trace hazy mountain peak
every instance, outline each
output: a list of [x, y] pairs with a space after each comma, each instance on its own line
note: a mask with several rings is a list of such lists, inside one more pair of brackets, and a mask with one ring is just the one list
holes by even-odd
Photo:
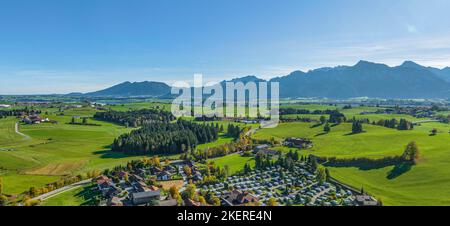
[[[285, 98], [308, 97], [349, 98], [363, 96], [385, 98], [448, 98], [450, 94], [450, 67], [440, 69], [429, 67], [424, 67], [412, 61], [406, 61], [401, 65], [396, 67], [392, 67], [382, 64], [362, 60], [353, 66], [326, 67], [306, 72], [298, 71], [294, 71], [285, 76], [277, 77], [270, 80], [270, 82], [279, 82], [280, 86], [280, 96]], [[152, 96], [157, 97], [170, 95], [170, 86], [160, 82], [125, 82], [109, 88], [96, 92], [85, 94], [88, 96]], [[254, 75], [246, 76], [227, 80], [231, 82], [241, 82], [246, 83], [251, 81], [255, 82], [266, 81]]]
[[424, 67], [412, 61], [406, 61], [400, 66], [403, 67], [407, 67], [418, 68], [422, 68]]
[[170, 93], [170, 86], [164, 83], [160, 82], [143, 81], [141, 82], [131, 82], [127, 81], [111, 87], [99, 91], [85, 94], [88, 96], [156, 96], [161, 96]]
[[235, 78], [229, 81], [232, 82], [244, 82], [242, 83], [251, 82], [255, 82], [266, 81], [264, 80], [259, 78], [254, 75], [250, 75], [242, 77], [238, 78]]
[[353, 66], [357, 68], [360, 67], [370, 67], [379, 66], [388, 67], [387, 65], [378, 63], [371, 62], [369, 61], [361, 60], [355, 65]]

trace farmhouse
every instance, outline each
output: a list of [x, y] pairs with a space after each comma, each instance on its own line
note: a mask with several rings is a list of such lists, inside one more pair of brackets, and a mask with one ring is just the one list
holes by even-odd
[[288, 138], [284, 141], [284, 145], [289, 147], [293, 147], [301, 149], [313, 148], [313, 144], [311, 140], [304, 138]]
[[264, 150], [269, 148], [269, 145], [265, 144], [261, 145], [259, 145], [255, 147], [254, 151], [257, 152], [261, 150]]
[[26, 116], [22, 118], [22, 122], [28, 124], [40, 124], [42, 122], [55, 122], [53, 121], [52, 121], [48, 118], [42, 118], [38, 115], [29, 115], [31, 116]]
[[96, 182], [98, 190], [105, 194], [107, 193], [110, 187], [110, 183], [113, 181], [107, 177], [103, 175], [96, 178]]
[[257, 154], [259, 153], [264, 155], [271, 156], [277, 155], [279, 152], [275, 150], [263, 149], [265, 150], [261, 150], [256, 153]]
[[241, 206], [250, 203], [254, 202], [258, 202], [258, 199], [254, 196], [248, 192], [246, 192], [238, 190], [234, 190], [229, 193], [230, 194], [225, 195], [222, 199], [224, 205], [229, 206]]
[[363, 206], [377, 206], [378, 204], [377, 200], [376, 200], [372, 197], [368, 195], [356, 195], [356, 200], [355, 200], [358, 205]]

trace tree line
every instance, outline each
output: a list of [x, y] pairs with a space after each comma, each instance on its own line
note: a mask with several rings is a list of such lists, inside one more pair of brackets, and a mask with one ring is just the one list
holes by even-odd
[[23, 109], [19, 109], [5, 110], [1, 110], [0, 113], [0, 118], [5, 118], [9, 116], [15, 116], [30, 115], [39, 114], [42, 112], [39, 110], [37, 110], [25, 108]]
[[392, 156], [388, 156], [381, 158], [375, 159], [363, 157], [347, 158], [325, 157], [321, 157], [310, 155], [308, 159], [313, 159], [316, 163], [320, 163], [325, 166], [338, 167], [357, 167], [363, 169], [370, 169], [383, 168], [389, 166], [395, 165], [404, 164], [416, 165], [420, 159], [420, 152], [418, 147], [415, 141], [408, 143], [402, 155]]
[[174, 154], [183, 153], [195, 149], [197, 145], [214, 141], [218, 139], [219, 128], [211, 123], [212, 124], [199, 124], [183, 120], [179, 120], [175, 123], [157, 122], [142, 125], [142, 127], [127, 134], [124, 134], [115, 139], [112, 145], [112, 151], [123, 152], [129, 154]]
[[331, 109], [323, 110], [312, 110], [304, 109], [286, 108], [280, 108], [280, 115], [299, 114], [304, 114], [323, 115], [328, 115], [338, 111], [336, 110], [329, 110]]
[[220, 145], [208, 148], [202, 149], [191, 150], [191, 153], [185, 153], [179, 158], [189, 160], [195, 159], [197, 161], [204, 161], [208, 159], [213, 158], [225, 156], [232, 153], [241, 152], [245, 152], [251, 150], [252, 140], [248, 138], [245, 134], [250, 128], [248, 127], [241, 129], [237, 126], [234, 127], [239, 129], [240, 133], [238, 137], [234, 141]]
[[114, 111], [112, 110], [104, 112], [98, 112], [94, 114], [94, 119], [116, 123], [124, 126], [131, 127], [137, 127], [153, 122], [168, 122], [172, 121], [176, 119], [171, 112], [155, 109], [141, 109], [143, 110], [127, 111], [128, 112]]
[[382, 119], [375, 123], [376, 125], [383, 126], [387, 128], [391, 128], [401, 130], [412, 130], [414, 127], [413, 123], [404, 119], [400, 119], [399, 121], [395, 119], [385, 120]]

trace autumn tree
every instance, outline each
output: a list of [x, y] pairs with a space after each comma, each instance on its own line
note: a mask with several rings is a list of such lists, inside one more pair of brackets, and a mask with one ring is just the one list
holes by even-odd
[[3, 193], [3, 180], [0, 176], [0, 195], [4, 194]]
[[8, 202], [8, 198], [5, 196], [1, 194], [0, 195], [0, 206], [6, 206], [7, 202]]
[[184, 171], [187, 176], [190, 177], [192, 176], [192, 169], [187, 165], [186, 164], [183, 168]]
[[221, 204], [221, 203], [220, 199], [216, 196], [215, 195], [212, 199], [212, 204], [215, 206], [220, 206]]
[[198, 202], [202, 204], [202, 205], [206, 205], [206, 201], [204, 197], [199, 195], [198, 198]]
[[316, 177], [319, 183], [319, 184], [323, 184], [326, 180], [327, 179], [327, 175], [326, 171], [324, 167], [319, 167], [316, 172]]
[[194, 199], [196, 195], [196, 186], [193, 184], [188, 184], [183, 194], [184, 197], [190, 199]]
[[269, 206], [278, 206], [279, 205], [275, 198], [272, 197], [268, 199], [267, 204]]

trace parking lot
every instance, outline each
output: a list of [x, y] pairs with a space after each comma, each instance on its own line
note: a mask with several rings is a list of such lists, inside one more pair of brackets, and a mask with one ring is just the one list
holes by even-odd
[[263, 206], [269, 198], [273, 197], [281, 205], [305, 205], [312, 206], [316, 205], [325, 206], [357, 205], [355, 202], [355, 196], [353, 192], [338, 185], [327, 183], [319, 184], [315, 175], [308, 171], [306, 166], [301, 163], [297, 163], [291, 172], [278, 166], [273, 166], [258, 170], [253, 170], [247, 175], [236, 175], [229, 177], [224, 183], [218, 183], [202, 187], [202, 189], [212, 191], [216, 196], [221, 197], [233, 190], [237, 190], [245, 192], [249, 192], [252, 196], [256, 197]]

